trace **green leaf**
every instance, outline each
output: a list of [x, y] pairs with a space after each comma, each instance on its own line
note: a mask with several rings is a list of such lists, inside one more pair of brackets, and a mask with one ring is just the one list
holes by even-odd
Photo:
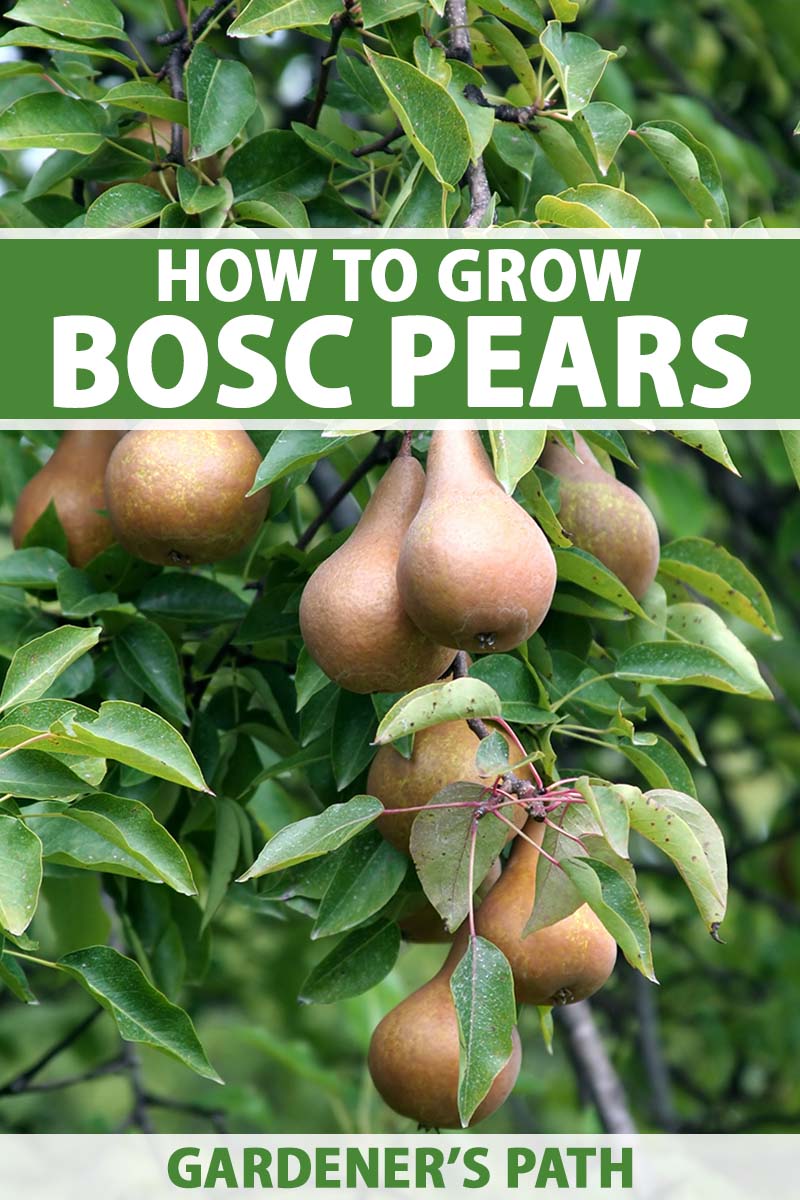
[[557, 20], [565, 22], [573, 22], [578, 16], [580, 9], [580, 5], [579, 0], [550, 0], [550, 5]]
[[596, 171], [587, 157], [589, 152], [585, 142], [573, 126], [553, 118], [548, 118], [540, 121], [532, 138], [541, 148], [552, 165], [567, 185], [574, 188], [582, 184], [593, 184], [597, 182]]
[[346, 846], [341, 854], [337, 868], [322, 898], [311, 934], [312, 938], [326, 937], [352, 929], [378, 913], [397, 891], [406, 873], [408, 866], [408, 858], [386, 841], [377, 830], [367, 829]]
[[538, 682], [529, 667], [517, 657], [509, 654], [491, 654], [479, 658], [470, 668], [470, 677], [484, 681], [496, 692], [501, 701], [503, 714], [506, 720], [522, 724], [540, 726], [554, 723], [557, 717], [541, 706], [546, 699], [540, 692]]
[[663, 851], [673, 862], [690, 891], [703, 919], [714, 935], [725, 915], [727, 899], [727, 867], [724, 841], [718, 827], [708, 812], [691, 796], [673, 790], [653, 790], [643, 795], [631, 789], [629, 808], [632, 828]]
[[[44, 842], [46, 857], [52, 857], [52, 847], [48, 848], [48, 832], [63, 822], [74, 822], [91, 832], [144, 867], [143, 877], [155, 882], [162, 882], [175, 891], [187, 895], [197, 895], [197, 890], [189, 864], [184, 853], [170, 834], [156, 819], [148, 806], [138, 801], [105, 793], [98, 793], [59, 810], [53, 804], [47, 808], [49, 816], [39, 821], [35, 821], [36, 810], [30, 810], [32, 825]], [[109, 860], [114, 863], [113, 849]]]
[[652, 121], [639, 126], [635, 134], [647, 147], [670, 176], [702, 221], [716, 227], [729, 227], [730, 215], [718, 167], [712, 153], [683, 126], [671, 121]]
[[[31, 148], [64, 149], [88, 155], [102, 146], [106, 118], [102, 108], [97, 104], [75, 99], [59, 92], [25, 95], [0, 114], [0, 149], [15, 150]], [[2, 38], [0, 44], [5, 44], [8, 38]]]
[[394, 967], [399, 953], [401, 938], [399, 927], [391, 921], [379, 920], [368, 926], [357, 929], [346, 935], [326, 957], [312, 970], [301, 987], [299, 998], [304, 1003], [331, 1003], [366, 992], [382, 980]]
[[256, 474], [255, 480], [249, 494], [252, 494], [301, 468], [314, 463], [330, 454], [347, 440], [345, 436], [337, 436], [311, 430], [282, 430], [271, 446]]
[[86, 45], [76, 41], [64, 39], [37, 27], [13, 28], [0, 39], [0, 47], [17, 46], [30, 47], [56, 54], [87, 56], [115, 61], [133, 72], [138, 71], [138, 65], [133, 59], [122, 53], [97, 44]]
[[562, 869], [617, 942], [630, 965], [655, 983], [648, 919], [640, 899], [628, 881], [611, 866], [594, 858], [573, 857], [562, 861]]
[[630, 826], [630, 807], [641, 794], [638, 789], [623, 785], [590, 785], [588, 779], [581, 779], [576, 785], [596, 821], [599, 828], [612, 850], [622, 858], [629, 858], [628, 845]]
[[795, 479], [800, 487], [800, 431], [782, 430], [780, 432], [786, 454]]
[[756, 699], [772, 700], [772, 693], [762, 678], [755, 658], [715, 611], [703, 604], [682, 603], [669, 606], [667, 617], [669, 631], [691, 643], [704, 646], [720, 655], [749, 685], [749, 695]]
[[42, 877], [42, 848], [38, 837], [17, 818], [0, 813], [0, 926], [17, 936], [25, 932], [33, 917], [37, 906]]
[[53, 589], [60, 574], [68, 565], [66, 558], [43, 546], [37, 546], [27, 550], [15, 550], [0, 562], [0, 587], [24, 588], [30, 592]]
[[61, 555], [66, 556], [68, 552], [68, 540], [52, 499], [47, 506], [26, 532], [22, 542], [23, 548], [42, 546], [51, 548]]
[[86, 214], [86, 225], [90, 228], [135, 228], [147, 225], [157, 218], [169, 203], [168, 198], [162, 193], [153, 188], [136, 183], [124, 183], [109, 189], [101, 194], [89, 207]]
[[[446, 807], [451, 804], [479, 801], [486, 791], [481, 785], [462, 781], [448, 785], [435, 795], [415, 818], [411, 827], [410, 850], [423, 889], [450, 931], [454, 931], [468, 914], [470, 902], [469, 875], [470, 846], [474, 807]], [[474, 860], [473, 883], [484, 878], [508, 839], [509, 827], [495, 816], [488, 815], [478, 822]]]
[[137, 618], [113, 639], [114, 652], [118, 663], [127, 676], [165, 711], [169, 718], [183, 725], [189, 722], [186, 709], [182, 674], [175, 647], [166, 633], [155, 623], [143, 618]]
[[60, 35], [85, 40], [101, 38], [123, 39], [123, 15], [110, 0], [19, 0], [17, 4], [6, 14], [7, 18], [48, 30]]
[[178, 193], [181, 206], [186, 213], [191, 214], [201, 213], [222, 203], [230, 198], [230, 194], [224, 185], [220, 183], [210, 186], [202, 183], [200, 179], [190, 170], [184, 167], [178, 167], [177, 174]]
[[141, 612], [193, 624], [215, 627], [222, 623], [238, 621], [247, 613], [247, 605], [238, 596], [216, 581], [199, 575], [190, 575], [183, 572], [167, 572], [159, 575], [144, 585], [139, 594], [138, 606]]
[[659, 736], [655, 744], [646, 746], [619, 742], [615, 748], [628, 759], [642, 776], [653, 788], [671, 788], [694, 795], [696, 790], [692, 774], [681, 756], [672, 743]]
[[223, 797], [217, 797], [214, 802], [215, 815], [214, 846], [209, 873], [201, 930], [205, 930], [225, 897], [234, 875], [239, 858], [241, 843], [241, 827], [239, 817], [240, 809], [231, 801]]
[[533, 516], [553, 545], [562, 548], [571, 548], [572, 543], [565, 533], [546, 495], [538, 472], [533, 470], [519, 480], [519, 491], [525, 502], [525, 507]]
[[31, 989], [26, 976], [18, 961], [9, 955], [0, 952], [0, 985], [5, 986], [20, 1002], [34, 1005], [39, 1003]]
[[659, 222], [653, 213], [637, 198], [620, 189], [597, 183], [586, 183], [555, 195], [545, 195], [537, 202], [535, 212], [538, 221], [567, 228], [659, 228]]
[[222, 1082], [207, 1059], [188, 1014], [170, 1001], [146, 979], [137, 963], [108, 946], [92, 946], [64, 956], [58, 963], [59, 968], [75, 980], [100, 1004], [111, 1014], [120, 1035], [124, 1040], [148, 1045], [179, 1061], [200, 1076], [218, 1082]]
[[659, 568], [660, 573], [686, 584], [715, 603], [764, 632], [773, 636], [779, 636], [771, 603], [763, 587], [747, 568], [723, 547], [701, 537], [684, 537], [663, 546]]
[[77, 762], [75, 772], [51, 754], [34, 749], [20, 749], [0, 760], [0, 791], [11, 795], [18, 799], [48, 800], [55, 799], [68, 799], [94, 789], [77, 771]]
[[658, 688], [653, 688], [646, 691], [644, 698], [648, 704], [675, 735], [686, 749], [698, 763], [705, 766], [705, 760], [694, 730], [682, 710]]
[[511, 967], [500, 949], [482, 937], [470, 937], [466, 951], [451, 976], [450, 988], [455, 1006], [459, 1029], [460, 1055], [458, 1102], [462, 1126], [466, 1128], [475, 1111], [486, 1096], [498, 1074], [509, 1061], [514, 1050], [513, 1033], [516, 1022], [516, 1008]]
[[66, 718], [55, 725], [55, 731], [73, 737], [80, 746], [91, 752], [114, 760], [148, 774], [200, 791], [210, 790], [190, 749], [176, 729], [164, 718], [138, 705], [124, 701], [108, 701], [101, 705], [98, 717], [91, 722]]
[[556, 560], [559, 584], [563, 582], [576, 584], [590, 592], [599, 596], [640, 617], [645, 615], [640, 605], [620, 580], [603, 564], [588, 552], [577, 547], [567, 549], [555, 548], [554, 553]]
[[472, 150], [469, 129], [461, 111], [447, 91], [409, 63], [373, 52], [368, 54], [368, 60], [384, 90], [392, 110], [427, 168], [444, 187], [451, 188], [458, 184], [468, 166]]
[[370, 796], [357, 796], [345, 803], [331, 805], [320, 814], [297, 821], [279, 830], [263, 849], [252, 867], [239, 878], [241, 882], [318, 857], [339, 848], [372, 822], [383, 809], [381, 802]]
[[117, 595], [111, 592], [97, 593], [89, 576], [82, 570], [69, 567], [60, 573], [57, 580], [57, 593], [63, 616], [86, 618], [104, 609], [116, 608], [120, 604]]
[[699, 431], [687, 430], [674, 430], [670, 431], [673, 437], [687, 445], [701, 452], [714, 461], [718, 462], [734, 474], [738, 476], [740, 474], [732, 460], [722, 435], [717, 429], [705, 428]]
[[538, 83], [536, 73], [531, 64], [528, 52], [511, 30], [493, 16], [479, 18], [474, 24], [475, 28], [498, 53], [501, 59], [512, 71], [527, 94], [528, 100], [532, 103], [536, 101], [538, 93]]
[[576, 127], [584, 137], [602, 174], [606, 176], [618, 150], [630, 131], [632, 124], [630, 116], [615, 105], [607, 102], [592, 102], [575, 114], [574, 121]]
[[638, 644], [624, 651], [616, 663], [615, 674], [619, 679], [646, 683], [696, 685], [741, 695], [753, 695], [753, 683], [717, 652], [704, 646], [680, 642], [658, 641]]
[[478, 679], [467, 677], [423, 686], [407, 694], [395, 703], [380, 723], [374, 741], [375, 745], [385, 745], [402, 737], [450, 720], [495, 717], [501, 715], [502, 708], [500, 700], [493, 688]]
[[310, 223], [305, 207], [295, 196], [288, 192], [263, 190], [261, 199], [245, 201], [234, 206], [234, 214], [238, 221], [248, 221], [276, 228], [308, 228]]
[[508, 494], [512, 495], [521, 479], [531, 471], [541, 455], [546, 438], [546, 431], [518, 431], [497, 429], [489, 432], [495, 472], [500, 483]]
[[311, 657], [305, 645], [303, 645], [298, 656], [295, 677], [295, 687], [297, 698], [296, 711], [300, 712], [314, 696], [328, 686], [330, 681], [322, 670]]
[[545, 22], [534, 0], [488, 0], [483, 0], [481, 7], [507, 23], [537, 35], [541, 34], [545, 27]]
[[188, 106], [190, 141], [190, 156], [193, 161], [203, 159], [230, 145], [255, 110], [257, 103], [253, 78], [248, 68], [243, 62], [220, 58], [204, 43], [198, 43], [191, 54], [186, 72], [186, 90]]
[[0, 693], [0, 711], [23, 702], [37, 699], [44, 694], [66, 669], [98, 642], [101, 632], [99, 626], [88, 629], [65, 625], [35, 638], [20, 648], [13, 657]]
[[251, 139], [232, 155], [226, 166], [226, 176], [233, 189], [234, 199], [238, 202], [246, 200], [259, 200], [265, 188], [271, 194], [277, 191], [291, 193], [300, 201], [310, 200], [319, 195], [326, 183], [329, 166], [291, 131], [271, 130]]
[[106, 94], [104, 98], [105, 102], [125, 109], [144, 113], [148, 115], [185, 126], [188, 124], [188, 111], [186, 102], [174, 99], [165, 87], [145, 80], [132, 80], [112, 88]]
[[341, 10], [340, 0], [251, 0], [249, 4], [245, 5], [228, 29], [229, 36], [245, 38], [273, 33], [281, 30], [328, 24], [335, 13]]
[[375, 727], [375, 712], [370, 696], [340, 690], [331, 736], [331, 764], [338, 789], [343, 790], [359, 776], [374, 755], [371, 740]]
[[508, 744], [500, 733], [496, 731], [479, 740], [475, 756], [476, 768], [481, 775], [489, 777], [497, 776], [507, 771], [509, 767], [509, 749]]
[[589, 104], [593, 93], [604, 73], [608, 63], [617, 57], [614, 53], [604, 49], [590, 37], [574, 32], [564, 33], [560, 21], [551, 21], [541, 36], [540, 43], [546, 59], [559, 85], [570, 118]]

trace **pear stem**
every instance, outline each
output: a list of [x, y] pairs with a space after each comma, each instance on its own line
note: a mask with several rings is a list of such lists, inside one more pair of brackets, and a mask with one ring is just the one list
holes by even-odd
[[397, 439], [386, 442], [384, 432], [380, 431], [378, 441], [373, 448], [327, 500], [319, 513], [300, 536], [296, 542], [297, 549], [306, 549], [319, 530], [342, 501], [375, 465], [390, 461], [397, 446]]

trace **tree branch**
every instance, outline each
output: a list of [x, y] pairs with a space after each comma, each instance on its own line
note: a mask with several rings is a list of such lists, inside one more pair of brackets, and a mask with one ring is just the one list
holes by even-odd
[[678, 1128], [678, 1122], [672, 1099], [669, 1071], [663, 1052], [659, 1026], [656, 987], [638, 971], [631, 970], [632, 983], [637, 1016], [640, 1052], [647, 1078], [649, 1101], [653, 1116], [664, 1131], [673, 1132]]
[[385, 150], [396, 140], [402, 136], [404, 132], [401, 125], [398, 124], [388, 133], [374, 142], [369, 144], [358, 147], [352, 150], [353, 157], [358, 158], [366, 156], [370, 154]]
[[29, 1086], [34, 1079], [50, 1062], [80, 1039], [83, 1034], [94, 1022], [99, 1016], [102, 1010], [98, 1006], [77, 1024], [77, 1025], [37, 1059], [34, 1064], [0, 1088], [0, 1096], [21, 1094], [29, 1090]]
[[567, 1034], [569, 1051], [579, 1083], [591, 1097], [606, 1133], [632, 1134], [636, 1132], [636, 1126], [629, 1109], [626, 1095], [620, 1078], [610, 1060], [596, 1025], [589, 1002], [585, 1000], [574, 1004], [557, 1007], [553, 1010], [554, 1016]]
[[[448, 57], [457, 59], [471, 66], [474, 65], [468, 20], [466, 0], [448, 0], [446, 7], [446, 18], [450, 29]], [[470, 210], [463, 227], [481, 227], [491, 206], [492, 195], [482, 157], [468, 166], [465, 177], [470, 195]]]
[[312, 128], [316, 128], [321, 112], [326, 100], [331, 69], [336, 56], [340, 40], [346, 28], [352, 23], [357, 23], [360, 19], [360, 4], [355, 0], [343, 0], [343, 11], [334, 15], [330, 23], [331, 34], [329, 42], [320, 62], [319, 78], [312, 106], [304, 122]]

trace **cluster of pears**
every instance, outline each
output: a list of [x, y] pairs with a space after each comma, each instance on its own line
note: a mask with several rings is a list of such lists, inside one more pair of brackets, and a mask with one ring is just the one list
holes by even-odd
[[500, 487], [477, 432], [442, 428], [432, 435], [426, 472], [405, 446], [377, 486], [351, 538], [313, 572], [300, 604], [300, 626], [308, 651], [329, 678], [354, 693], [406, 691], [434, 681], [442, 675], [457, 651], [505, 651], [520, 645], [538, 628], [550, 607], [556, 580], [555, 561], [548, 542], [534, 520]]
[[[507, 865], [499, 875], [497, 865], [476, 897], [478, 904], [475, 920], [476, 934], [500, 947], [511, 967], [517, 1003], [547, 1006], [573, 1003], [591, 996], [608, 980], [616, 960], [616, 942], [585, 903], [566, 918], [526, 936], [522, 936], [533, 906], [538, 856], [544, 825], [531, 818], [515, 841]], [[387, 1105], [425, 1127], [450, 1128], [459, 1126], [458, 1097], [460, 1045], [456, 1011], [450, 987], [451, 978], [466, 949], [470, 932], [464, 923], [456, 933], [444, 963], [436, 975], [387, 1014], [373, 1032], [367, 1063], [374, 1083]], [[473, 1125], [497, 1110], [513, 1088], [522, 1062], [519, 1036], [514, 1029], [512, 1053], [470, 1121]], [[443, 940], [432, 923], [430, 941]]]
[[251, 542], [265, 518], [269, 502], [268, 488], [248, 496], [262, 457], [244, 430], [176, 430], [144, 429], [122, 434], [108, 430], [72, 430], [65, 432], [51, 458], [21, 491], [13, 519], [11, 535], [17, 548], [50, 504], [54, 505], [67, 539], [69, 562], [80, 568], [117, 540], [130, 553], [153, 564], [188, 566], [216, 561], [236, 554]]
[[[504, 871], [497, 860], [476, 891], [476, 932], [502, 949], [511, 966], [518, 1003], [541, 1005], [566, 1004], [586, 998], [600, 988], [611, 974], [616, 956], [615, 942], [586, 904], [559, 922], [523, 937], [534, 901], [538, 853], [545, 827], [520, 805], [512, 810], [517, 828], [508, 832], [514, 843]], [[439, 1128], [458, 1127], [459, 1033], [449, 981], [465, 950], [469, 933], [465, 924], [453, 935], [428, 901], [398, 919], [407, 940], [418, 942], [453, 942], [442, 967], [433, 978], [386, 1015], [373, 1033], [368, 1062], [374, 1084], [390, 1108], [424, 1126]], [[476, 765], [477, 738], [465, 721], [452, 721], [420, 731], [415, 737], [411, 757], [407, 759], [391, 746], [380, 747], [370, 767], [366, 789], [391, 810], [377, 820], [383, 836], [401, 851], [409, 853], [412, 825], [418, 810], [449, 784], [459, 781], [487, 784]], [[515, 1031], [513, 1053], [472, 1118], [473, 1124], [497, 1110], [513, 1087], [520, 1067], [520, 1044]], [[509, 765], [521, 779], [532, 779], [529, 766], [518, 766], [524, 753], [504, 732], [509, 749]], [[523, 836], [514, 838], [519, 827], [524, 825]]]

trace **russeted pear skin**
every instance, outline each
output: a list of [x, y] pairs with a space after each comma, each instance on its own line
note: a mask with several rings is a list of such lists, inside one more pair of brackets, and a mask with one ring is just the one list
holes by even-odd
[[105, 514], [104, 477], [110, 455], [122, 435], [114, 430], [69, 430], [64, 433], [50, 459], [28, 482], [18, 498], [11, 529], [14, 546], [19, 548], [30, 529], [52, 501], [67, 538], [69, 562], [74, 566], [82, 567], [111, 544], [114, 538], [111, 526]]
[[658, 530], [652, 513], [639, 495], [602, 468], [584, 439], [575, 433], [576, 458], [561, 442], [549, 439], [539, 464], [560, 479], [560, 501], [559, 520], [574, 544], [592, 554], [619, 578], [637, 600], [642, 598], [654, 580], [658, 568], [660, 551]]
[[[604, 985], [613, 971], [617, 948], [614, 940], [591, 909], [585, 904], [563, 920], [523, 937], [523, 932], [532, 911], [539, 851], [521, 835], [516, 840], [508, 863], [499, 880], [485, 898], [476, 913], [476, 930], [479, 935], [494, 943], [508, 959], [513, 974], [517, 1002], [537, 1005], [563, 1005], [588, 998]], [[539, 845], [543, 836], [545, 824], [530, 819], [523, 832]]]
[[[368, 1065], [375, 1087], [390, 1108], [426, 1128], [441, 1129], [460, 1127], [457, 1098], [459, 1077], [459, 1036], [456, 1012], [450, 989], [450, 979], [464, 952], [465, 938], [457, 938], [442, 968], [431, 980], [405, 999], [385, 1016], [374, 1031], [369, 1048]], [[499, 1108], [514, 1088], [521, 1064], [521, 1046], [516, 1027], [512, 1035], [512, 1055], [493, 1082], [489, 1091], [471, 1119], [470, 1126], [489, 1116]]]
[[[455, 782], [464, 781], [486, 785], [491, 781], [477, 772], [476, 757], [479, 741], [465, 720], [440, 723], [415, 734], [412, 756], [407, 760], [392, 745], [382, 746], [372, 760], [367, 781], [367, 793], [378, 798], [387, 809], [416, 809], [427, 804], [444, 787]], [[412, 825], [417, 815], [416, 810], [405, 813], [388, 813], [377, 818], [377, 825], [384, 837], [398, 849], [408, 854]], [[512, 767], [523, 758], [523, 754], [506, 735], [502, 733], [509, 747], [509, 760]], [[521, 807], [515, 807], [509, 811], [509, 817], [523, 822], [525, 815]]]
[[358, 693], [407, 691], [435, 681], [453, 661], [455, 650], [434, 643], [411, 622], [401, 604], [396, 581], [397, 561], [402, 541], [420, 503], [424, 487], [424, 470], [412, 455], [402, 452], [385, 472], [349, 539], [314, 571], [303, 592], [299, 612], [301, 633], [309, 653], [329, 678], [347, 690]]
[[247, 497], [262, 458], [245, 430], [148, 430], [133, 430], [124, 437], [109, 459], [105, 483], [106, 503], [116, 538], [131, 554], [151, 563], [186, 567], [218, 561], [237, 554], [251, 543], [265, 518], [269, 502], [269, 488]]
[[556, 565], [550, 545], [537, 524], [499, 484], [476, 431], [449, 428], [435, 431], [431, 440], [427, 463], [427, 479], [422, 502], [401, 550], [397, 578], [402, 602], [413, 622], [431, 638], [470, 652], [508, 651], [525, 642], [541, 624], [550, 606], [556, 581]]

